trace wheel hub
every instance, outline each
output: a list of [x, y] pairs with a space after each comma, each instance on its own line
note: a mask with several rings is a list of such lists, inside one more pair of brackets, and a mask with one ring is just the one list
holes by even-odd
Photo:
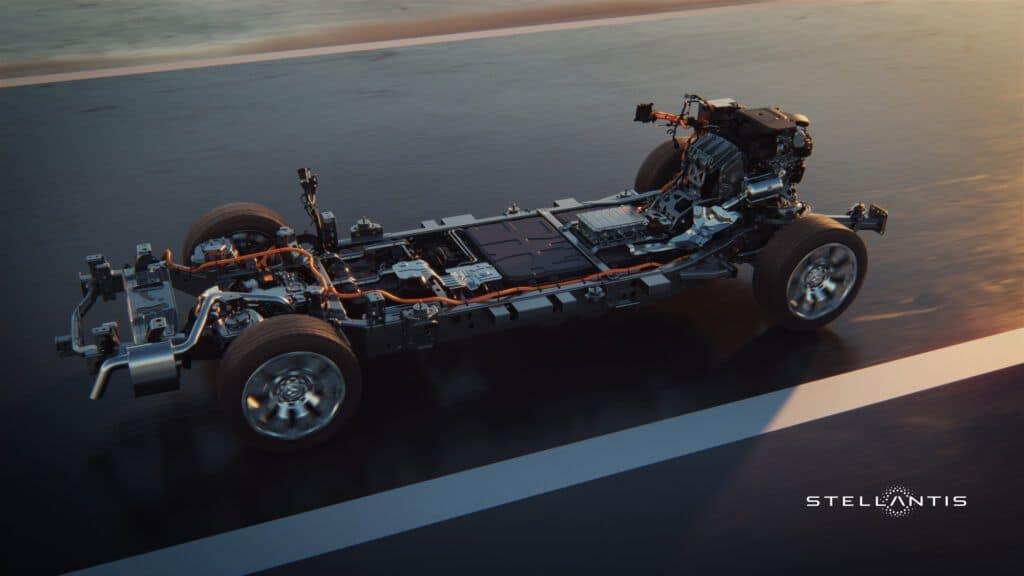
[[276, 391], [278, 400], [282, 402], [293, 403], [302, 400], [311, 387], [311, 383], [306, 377], [302, 376], [291, 375], [278, 384]]
[[830, 270], [828, 266], [824, 264], [818, 264], [810, 269], [805, 277], [805, 281], [809, 287], [819, 287], [827, 279], [829, 279], [830, 274]]
[[849, 246], [841, 243], [828, 243], [813, 249], [802, 258], [792, 270], [787, 286], [787, 301], [790, 312], [801, 319], [814, 320], [827, 315], [842, 307], [847, 300], [855, 285], [859, 274], [857, 256]]
[[313, 352], [288, 352], [272, 358], [256, 369], [250, 376], [243, 389], [242, 408], [247, 422], [255, 431], [264, 436], [294, 440], [307, 436], [325, 427], [333, 420], [344, 401], [346, 390], [345, 380], [338, 366], [327, 357]]

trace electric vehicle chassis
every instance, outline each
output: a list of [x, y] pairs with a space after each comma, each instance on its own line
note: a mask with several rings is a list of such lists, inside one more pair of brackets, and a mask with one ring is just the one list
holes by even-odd
[[[650, 153], [637, 172], [634, 189], [593, 201], [556, 200], [550, 208], [527, 210], [511, 205], [502, 216], [478, 219], [469, 214], [424, 221], [419, 229], [385, 234], [381, 226], [363, 217], [341, 235], [333, 213], [317, 205], [317, 178], [308, 168], [298, 170], [305, 210], [312, 221], [312, 232], [298, 233], [271, 209], [247, 202], [224, 205], [199, 218], [188, 232], [178, 262], [169, 249], [158, 255], [149, 244], [137, 245], [135, 264], [115, 269], [103, 255], [87, 256], [88, 273], [79, 275], [83, 297], [72, 313], [69, 334], [55, 339], [61, 355], [85, 357], [96, 376], [90, 398], [102, 398], [112, 372], [127, 367], [136, 397], [178, 389], [180, 369], [195, 360], [219, 357], [218, 394], [229, 422], [250, 445], [275, 450], [295, 450], [321, 443], [337, 433], [355, 414], [363, 387], [358, 359], [415, 350], [521, 326], [554, 325], [569, 318], [590, 317], [671, 297], [697, 281], [734, 277], [741, 263], [754, 266], [754, 294], [770, 320], [794, 330], [813, 330], [837, 318], [856, 297], [867, 272], [867, 252], [856, 230], [884, 232], [888, 215], [881, 207], [856, 204], [844, 215], [815, 215], [795, 191], [812, 149], [808, 118], [773, 108], [745, 108], [729, 99], [711, 101], [688, 94], [679, 115], [656, 111], [651, 104], [637, 105], [635, 121], [665, 123], [672, 137]], [[97, 300], [110, 301], [123, 292], [128, 303], [130, 342], [115, 321], [91, 327], [91, 343], [83, 335], [84, 318]], [[196, 297], [195, 305], [181, 318], [175, 303], [174, 288]]]

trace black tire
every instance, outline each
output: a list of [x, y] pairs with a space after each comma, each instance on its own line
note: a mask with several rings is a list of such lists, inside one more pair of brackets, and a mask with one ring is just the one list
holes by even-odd
[[667, 183], [680, 171], [684, 143], [680, 142], [677, 146], [673, 140], [668, 140], [659, 145], [650, 152], [641, 165], [636, 175], [634, 189], [638, 192], [645, 192], [662, 188]]
[[[867, 251], [861, 238], [853, 231], [834, 220], [822, 215], [810, 214], [799, 218], [784, 226], [773, 235], [757, 257], [753, 281], [753, 287], [755, 298], [772, 321], [788, 329], [799, 331], [814, 330], [829, 323], [843, 313], [856, 297], [862, 285], [868, 269]], [[819, 248], [833, 250], [846, 259], [853, 255], [855, 277], [849, 287], [838, 291], [846, 293], [833, 309], [827, 303], [819, 316], [802, 315], [793, 310], [788, 292], [791, 276], [804, 258]], [[842, 245], [849, 249], [849, 253], [837, 247], [823, 248], [829, 245]], [[845, 280], [848, 270], [837, 278]]]
[[[244, 331], [228, 348], [221, 360], [217, 381], [218, 396], [228, 422], [246, 444], [259, 449], [281, 452], [293, 452], [307, 449], [325, 442], [334, 436], [350, 422], [357, 410], [362, 396], [362, 378], [358, 360], [349, 346], [328, 323], [310, 316], [299, 314], [289, 314], [269, 318]], [[246, 384], [254, 373], [275, 359], [290, 353], [315, 354], [330, 360], [341, 373], [344, 388], [340, 403], [330, 419], [321, 427], [311, 431], [306, 435], [292, 439], [276, 437], [258, 430], [247, 420], [244, 394]]]
[[[240, 202], [220, 206], [203, 215], [190, 227], [183, 243], [183, 250], [180, 260], [187, 264], [196, 246], [209, 239], [227, 237], [240, 233], [250, 232], [265, 236], [272, 243], [278, 228], [287, 225], [284, 219], [274, 211], [260, 204]], [[245, 253], [255, 250], [245, 250], [243, 246], [240, 252]]]

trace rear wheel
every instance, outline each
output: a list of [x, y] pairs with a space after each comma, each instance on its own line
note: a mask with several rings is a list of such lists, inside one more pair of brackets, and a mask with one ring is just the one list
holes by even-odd
[[684, 144], [671, 140], [662, 143], [649, 153], [638, 170], [635, 180], [634, 189], [638, 192], [645, 192], [660, 189], [679, 173]]
[[784, 327], [795, 330], [811, 330], [823, 326], [838, 317], [854, 300], [862, 284], [867, 271], [867, 252], [862, 240], [855, 232], [828, 217], [813, 214], [801, 217], [777, 231], [758, 255], [753, 284], [756, 299], [771, 319]]
[[260, 204], [240, 202], [220, 206], [203, 215], [190, 227], [183, 244], [182, 260], [187, 263], [198, 245], [208, 240], [226, 237], [232, 239], [236, 249], [242, 254], [257, 252], [272, 247], [277, 229], [287, 225], [282, 217], [274, 211]]
[[338, 433], [353, 417], [360, 402], [362, 390], [361, 373], [355, 354], [329, 323], [306, 315], [288, 314], [267, 319], [244, 331], [228, 348], [221, 361], [218, 377], [218, 394], [227, 419], [246, 443], [258, 448], [279, 451], [296, 451], [323, 443]]

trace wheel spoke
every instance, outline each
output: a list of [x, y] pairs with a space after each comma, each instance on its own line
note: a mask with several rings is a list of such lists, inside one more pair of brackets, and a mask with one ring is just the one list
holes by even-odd
[[291, 355], [286, 360], [286, 365], [292, 369], [301, 371], [305, 369], [307, 365], [308, 360], [301, 356], [297, 355]]
[[319, 359], [316, 359], [308, 369], [308, 373], [314, 381], [318, 380], [329, 371], [331, 370], [331, 366]]
[[276, 416], [281, 419], [285, 420], [289, 420], [290, 409], [288, 405], [282, 403], [277, 405]]
[[246, 395], [246, 406], [251, 410], [259, 410], [270, 398], [268, 394], [264, 392], [259, 392], [257, 393]]
[[321, 402], [321, 397], [312, 391], [307, 391], [305, 395], [305, 403], [310, 406], [317, 407]]
[[259, 414], [258, 413], [257, 419], [264, 424], [269, 424], [277, 413], [279, 408], [279, 405], [271, 399], [271, 400]]
[[812, 290], [808, 289], [804, 292], [804, 296], [800, 304], [799, 308], [805, 312], [809, 312], [813, 308], [814, 304], [814, 298]]
[[846, 258], [845, 252], [841, 250], [834, 246], [830, 246], [827, 252], [827, 261], [833, 265], [833, 266], [843, 262]]
[[829, 299], [829, 296], [825, 289], [821, 286], [820, 286], [815, 289], [815, 307], [818, 307], [820, 305], [826, 305]]
[[840, 274], [844, 277], [851, 276], [855, 275], [856, 271], [855, 263], [852, 259], [848, 259], [839, 266], [835, 267], [833, 275]]

